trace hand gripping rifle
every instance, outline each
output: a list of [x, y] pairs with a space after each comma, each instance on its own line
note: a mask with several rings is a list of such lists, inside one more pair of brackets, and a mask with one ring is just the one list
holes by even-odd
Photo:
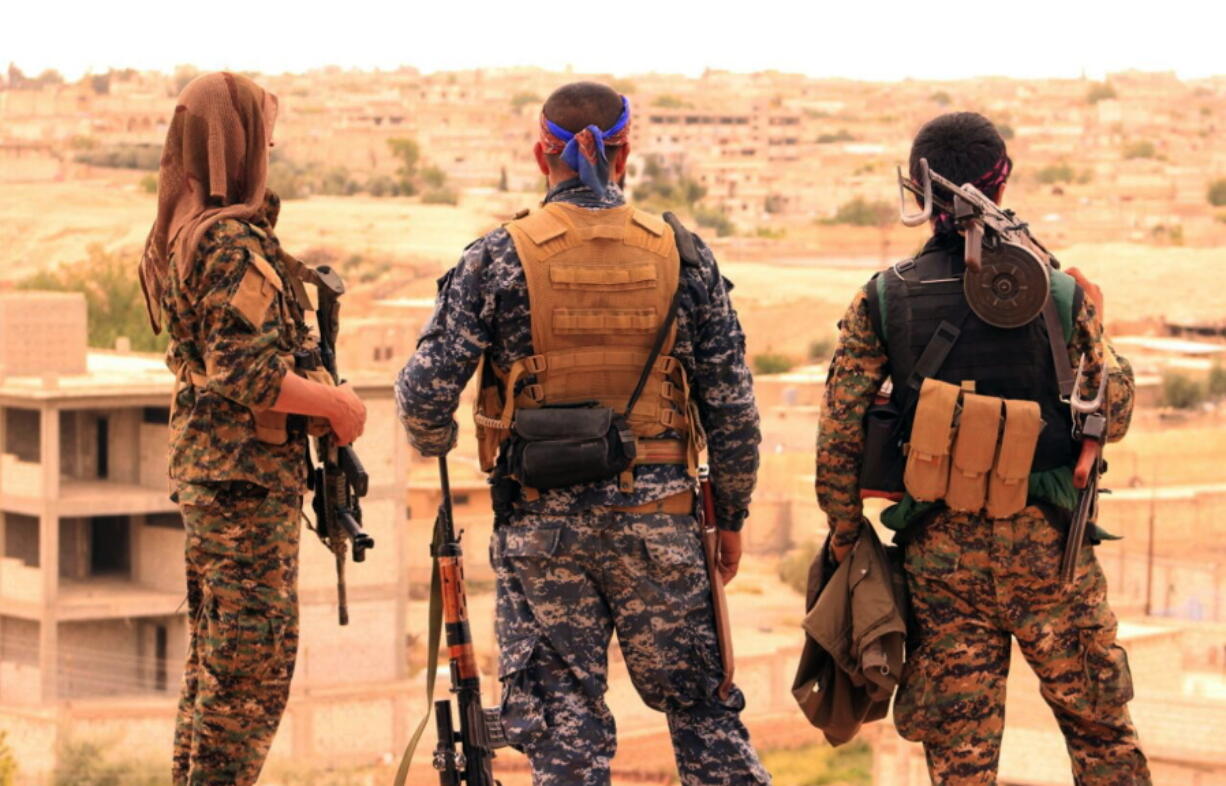
[[[336, 562], [339, 624], [348, 625], [348, 613], [345, 577], [345, 560], [351, 542], [353, 562], [364, 562], [366, 550], [374, 547], [374, 540], [363, 530], [360, 499], [366, 495], [369, 486], [368, 475], [352, 446], [338, 447], [335, 436], [330, 431], [315, 439], [315, 449], [321, 465], [311, 467], [308, 485], [314, 493], [315, 533], [334, 554]], [[335, 349], [339, 325], [339, 298], [345, 291], [343, 281], [335, 271], [327, 266], [318, 266], [311, 278], [318, 291], [317, 316], [320, 336], [318, 362], [337, 386], [343, 383], [338, 374]], [[312, 353], [296, 358], [299, 370], [318, 370]]]
[[[964, 279], [964, 294], [973, 311], [988, 324], [1003, 328], [1021, 327], [1035, 318], [1045, 306], [1050, 286], [1049, 267], [1059, 269], [1060, 263], [1031, 233], [1028, 225], [1011, 210], [1003, 209], [972, 184], [958, 185], [930, 169], [926, 159], [919, 159], [920, 180], [918, 184], [898, 171], [901, 222], [911, 228], [927, 223], [937, 210], [949, 216], [965, 236], [964, 259], [967, 269]], [[908, 212], [907, 192], [920, 198], [921, 210]], [[933, 192], [934, 184], [943, 188], [951, 198]]]
[[[1073, 473], [1073, 484], [1078, 491], [1077, 502], [1070, 522], [1060, 568], [1061, 582], [1066, 589], [1074, 584], [1080, 551], [1084, 544], [1088, 527], [1097, 520], [1100, 476], [1108, 470], [1102, 453], [1107, 434], [1107, 418], [1103, 411], [1107, 381], [1105, 368], [1095, 397], [1089, 400], [1081, 398], [1080, 391], [1085, 362], [1084, 354], [1078, 366], [1074, 388], [1069, 402], [1074, 422], [1073, 437], [1081, 442], [1081, 451]], [[1100, 493], [1110, 493], [1104, 489]]]
[[[500, 786], [493, 774], [494, 749], [507, 745], [498, 708], [482, 709], [479, 677], [468, 618], [460, 537], [455, 531], [447, 461], [442, 455], [438, 460], [442, 498], [436, 519], [431, 552], [434, 563], [431, 588], [427, 675], [427, 701], [433, 705], [438, 740], [433, 757], [433, 765], [439, 775], [440, 786]], [[457, 704], [460, 729], [456, 732], [450, 700], [433, 701], [441, 628], [445, 628], [449, 653], [451, 690]], [[406, 748], [394, 781], [395, 786], [404, 786], [413, 755], [429, 718], [428, 714], [422, 720]]]

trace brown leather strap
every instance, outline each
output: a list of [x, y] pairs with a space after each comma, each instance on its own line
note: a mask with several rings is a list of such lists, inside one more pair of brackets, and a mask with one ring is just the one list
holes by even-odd
[[639, 514], [662, 513], [672, 515], [685, 515], [693, 512], [694, 496], [692, 492], [686, 491], [636, 506], [616, 506], [611, 509], [618, 512]]
[[672, 439], [639, 439], [636, 444], [636, 452], [635, 465], [650, 464], [686, 464], [688, 458], [687, 441]]

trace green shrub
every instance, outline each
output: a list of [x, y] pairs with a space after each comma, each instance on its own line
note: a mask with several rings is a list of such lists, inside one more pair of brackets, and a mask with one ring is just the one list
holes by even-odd
[[1168, 371], [1163, 374], [1162, 383], [1162, 402], [1164, 406], [1180, 409], [1192, 409], [1201, 405], [1206, 399], [1208, 395], [1208, 386], [1204, 383], [1177, 371]]
[[892, 203], [881, 200], [868, 201], [863, 196], [858, 196], [840, 206], [833, 217], [821, 220], [821, 223], [835, 225], [870, 226], [883, 227], [892, 224], [897, 218], [897, 207]]
[[1123, 157], [1126, 159], [1152, 159], [1156, 157], [1157, 153], [1155, 146], [1150, 140], [1140, 140], [1126, 145], [1123, 150]]
[[821, 547], [817, 542], [810, 541], [801, 544], [787, 553], [777, 564], [777, 574], [779, 579], [800, 594], [805, 593], [809, 567]]
[[835, 342], [832, 336], [811, 340], [808, 346], [808, 358], [812, 361], [822, 360], [830, 357], [833, 350]]
[[60, 748], [54, 773], [54, 786], [170, 786], [170, 779], [161, 763], [115, 760], [108, 756], [108, 747], [95, 741], [71, 740], [63, 743]]
[[91, 347], [113, 349], [118, 337], [128, 337], [135, 351], [163, 351], [167, 344], [167, 334], [154, 335], [150, 329], [136, 266], [129, 255], [107, 252], [95, 244], [88, 249], [89, 259], [50, 271], [42, 271], [18, 283], [20, 289], [83, 292], [87, 303], [88, 342]]
[[1086, 99], [1087, 103], [1094, 104], [1102, 100], [1113, 99], [1118, 96], [1113, 86], [1108, 82], [1102, 83], [1095, 83], [1091, 85], [1087, 92]]
[[0, 786], [14, 786], [16, 779], [18, 769], [16, 760], [12, 751], [7, 742], [7, 736], [6, 732], [0, 731]]
[[158, 179], [157, 175], [151, 173], [143, 176], [140, 181], [140, 187], [147, 193], [152, 194], [156, 194], [158, 189]]
[[1048, 165], [1043, 167], [1037, 172], [1036, 177], [1039, 182], [1044, 184], [1065, 183], [1073, 182], [1077, 176], [1073, 167], [1066, 162], [1059, 162], [1061, 163]]
[[819, 135], [815, 141], [819, 144], [826, 144], [855, 141], [855, 136], [845, 129], [841, 129], [836, 133], [824, 133]]
[[701, 226], [714, 229], [718, 237], [725, 237], [735, 233], [735, 225], [725, 214], [718, 210], [709, 208], [696, 207], [693, 212], [695, 221]]
[[1207, 198], [1210, 204], [1216, 207], [1221, 207], [1226, 206], [1226, 178], [1218, 178], [1211, 183], [1208, 189]]
[[1211, 368], [1208, 381], [1208, 392], [1210, 396], [1217, 397], [1226, 396], [1226, 367], [1219, 361], [1215, 361]]
[[762, 763], [771, 772], [775, 786], [870, 786], [872, 782], [872, 747], [861, 739], [836, 748], [821, 743], [798, 748], [767, 750], [763, 752]]
[[753, 357], [752, 362], [755, 373], [762, 375], [785, 373], [791, 370], [794, 366], [793, 359], [786, 355], [775, 353], [762, 353]]
[[439, 188], [435, 188], [425, 192], [422, 197], [423, 204], [438, 204], [457, 205], [459, 201], [459, 194], [454, 188], [448, 187], [443, 187]]

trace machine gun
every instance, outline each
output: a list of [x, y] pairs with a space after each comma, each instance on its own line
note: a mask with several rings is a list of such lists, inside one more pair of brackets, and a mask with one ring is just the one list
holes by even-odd
[[[436, 519], [431, 550], [434, 566], [431, 588], [427, 675], [427, 701], [432, 704], [437, 733], [437, 742], [432, 762], [438, 774], [440, 786], [500, 786], [493, 774], [494, 749], [508, 745], [497, 708], [484, 709], [481, 704], [480, 681], [468, 618], [460, 536], [455, 530], [447, 461], [445, 456], [439, 456], [439, 472], [442, 498]], [[451, 699], [433, 701], [441, 631], [444, 627], [450, 659], [450, 682], [458, 710], [459, 732], [455, 728]], [[395, 786], [404, 786], [412, 758], [429, 718], [427, 714], [407, 745], [394, 780]]]
[[[1021, 327], [1037, 317], [1044, 308], [1050, 289], [1050, 268], [1060, 269], [1059, 261], [1031, 234], [1028, 225], [1012, 211], [1002, 208], [971, 184], [958, 185], [930, 169], [926, 159], [919, 159], [920, 179], [918, 183], [904, 176], [900, 166], [898, 173], [901, 222], [910, 227], [922, 225], [932, 218], [935, 209], [949, 216], [965, 236], [964, 260], [967, 268], [963, 281], [964, 294], [972, 310], [986, 323], [1003, 328]], [[921, 208], [918, 212], [908, 212], [907, 192], [919, 197]], [[952, 195], [951, 199], [934, 192], [934, 183]]]
[[[351, 543], [353, 562], [364, 562], [366, 550], [375, 547], [374, 539], [363, 530], [360, 499], [367, 494], [369, 483], [368, 476], [353, 446], [337, 446], [335, 435], [327, 430], [315, 438], [315, 451], [320, 461], [319, 466], [312, 466], [308, 478], [308, 487], [313, 491], [314, 531], [335, 556], [337, 573], [338, 615], [340, 625], [348, 625], [348, 613], [345, 574], [345, 561]], [[300, 371], [325, 371], [336, 385], [342, 384], [337, 369], [335, 349], [339, 325], [339, 298], [345, 291], [343, 281], [335, 271], [327, 266], [318, 266], [310, 280], [317, 286], [318, 298], [317, 316], [320, 336], [318, 352], [306, 353], [295, 358]]]
[[[1100, 476], [1108, 470], [1102, 453], [1107, 434], [1107, 418], [1103, 411], [1107, 382], [1105, 370], [1094, 399], [1086, 400], [1080, 396], [1085, 360], [1083, 355], [1078, 366], [1073, 392], [1069, 402], [1074, 421], [1073, 437], [1081, 442], [1081, 452], [1073, 473], [1074, 487], [1078, 489], [1077, 501], [1069, 526], [1060, 568], [1061, 582], [1066, 589], [1074, 584], [1079, 555], [1085, 541], [1087, 528], [1097, 520]], [[1110, 493], [1103, 488], [1100, 493]]]

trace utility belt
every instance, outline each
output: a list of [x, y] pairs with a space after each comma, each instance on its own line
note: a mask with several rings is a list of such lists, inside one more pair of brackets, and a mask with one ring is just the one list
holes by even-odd
[[[331, 426], [327, 419], [313, 416], [303, 416], [269, 410], [248, 409], [252, 416], [254, 433], [257, 440], [269, 445], [284, 445], [289, 441], [291, 434], [305, 434], [316, 438], [330, 433]], [[334, 381], [330, 373], [323, 368], [317, 349], [305, 349], [293, 354], [282, 354], [281, 358], [291, 372], [315, 382], [334, 387]], [[208, 377], [204, 372], [195, 370], [189, 363], [181, 362], [171, 368], [176, 380], [172, 403], [172, 418], [179, 392], [186, 387], [205, 388], [208, 383]]]

